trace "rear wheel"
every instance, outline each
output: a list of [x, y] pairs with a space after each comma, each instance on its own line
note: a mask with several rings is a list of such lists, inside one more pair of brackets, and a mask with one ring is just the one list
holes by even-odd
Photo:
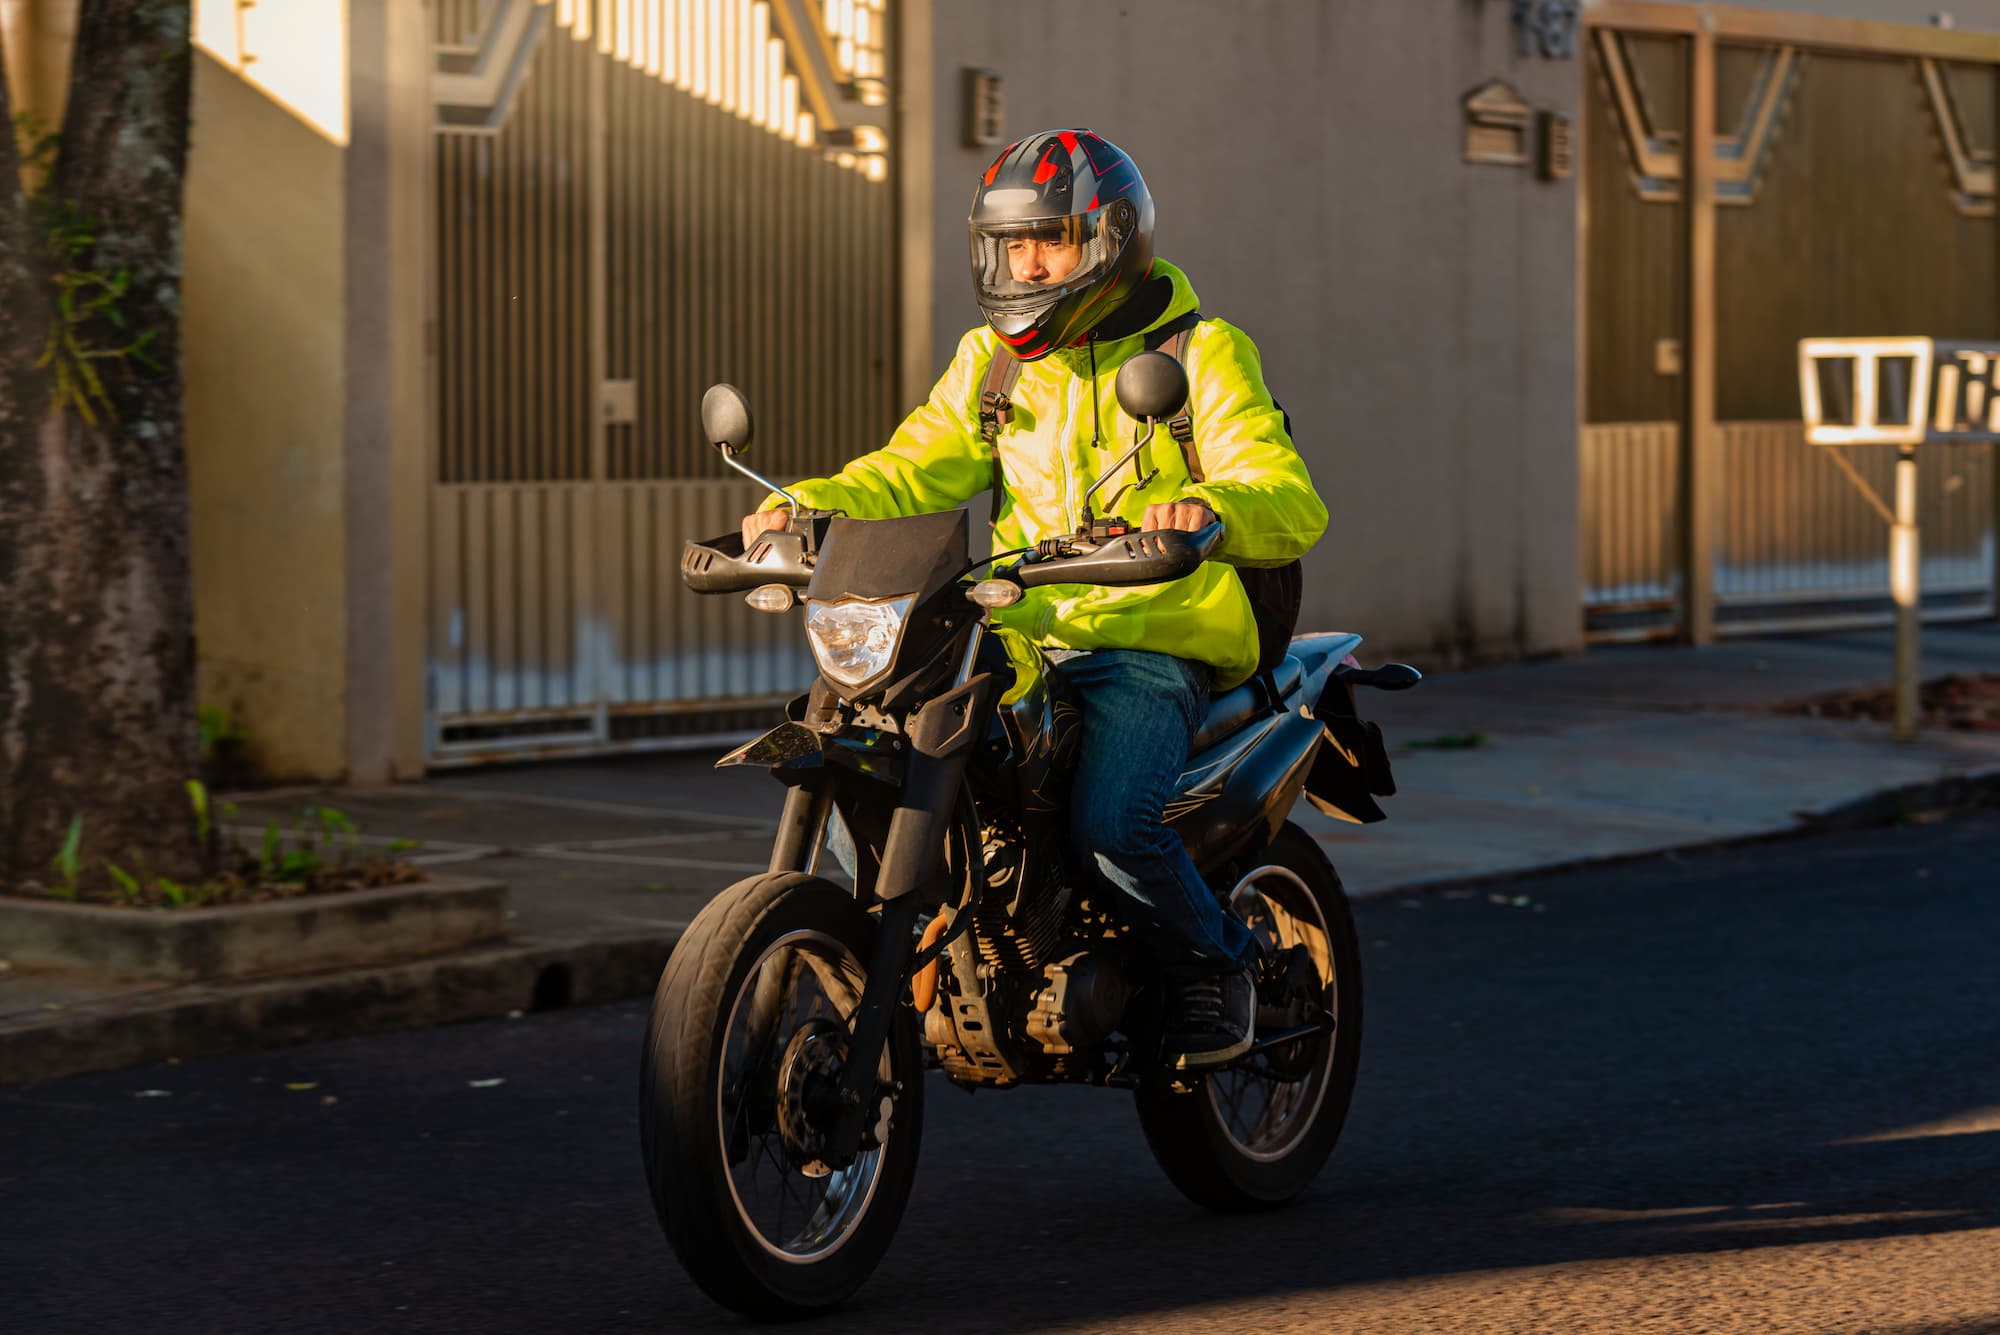
[[1328, 1158], [1344, 1124], [1356, 1080], [1361, 1036], [1362, 998], [1359, 951], [1349, 907], [1338, 876], [1315, 841], [1289, 822], [1230, 891], [1229, 906], [1270, 951], [1300, 946], [1317, 974], [1316, 1000], [1335, 1018], [1332, 1032], [1247, 1059], [1207, 1075], [1192, 1091], [1176, 1090], [1167, 1078], [1142, 1086], [1137, 1097], [1142, 1126], [1154, 1155], [1175, 1186], [1196, 1203], [1221, 1211], [1249, 1211], [1285, 1204], [1305, 1190]]
[[877, 1074], [878, 1101], [861, 1152], [847, 1165], [834, 1164], [826, 1146], [854, 1014], [865, 986], [876, 923], [850, 896], [824, 880], [790, 872], [751, 877], [725, 891], [699, 915], [671, 956], [654, 998], [642, 1066], [641, 1130], [648, 1181], [662, 1229], [691, 1278], [717, 1301], [747, 1315], [799, 1315], [841, 1303], [867, 1279], [893, 1238], [913, 1181], [921, 1128], [922, 1071], [912, 1012], [899, 1006]]

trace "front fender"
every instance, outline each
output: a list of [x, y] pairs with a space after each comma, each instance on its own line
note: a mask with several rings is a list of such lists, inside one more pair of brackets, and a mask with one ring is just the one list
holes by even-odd
[[890, 746], [888, 739], [821, 733], [800, 723], [788, 721], [726, 754], [716, 762], [716, 767], [755, 766], [768, 769], [783, 782], [794, 784], [805, 781], [811, 774], [835, 767], [899, 788], [904, 781], [907, 763], [904, 753]]

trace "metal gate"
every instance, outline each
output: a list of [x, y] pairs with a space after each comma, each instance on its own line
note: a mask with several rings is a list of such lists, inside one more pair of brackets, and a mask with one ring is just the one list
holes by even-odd
[[[1803, 445], [1795, 358], [1799, 338], [1890, 331], [1985, 339], [2000, 334], [2000, 238], [1993, 218], [1997, 40], [1984, 36], [1728, 10], [1606, 3], [1593, 10], [1584, 96], [1585, 404], [1580, 463], [1586, 634], [1600, 640], [1887, 624], [1891, 618], [1886, 527], [1824, 452]], [[1990, 444], [1937, 446], [1921, 460], [1924, 607], [1930, 618], [1988, 617], [1996, 611], [1996, 472]], [[1847, 457], [1880, 486], [1891, 473], [1892, 451], [1849, 450]], [[1689, 162], [1685, 144], [1712, 143], [1707, 162]]]
[[797, 626], [729, 599], [695, 599], [676, 574], [682, 541], [730, 530], [762, 494], [723, 468], [699, 436], [698, 402], [707, 384], [728, 379], [748, 392], [757, 413], [756, 463], [777, 478], [823, 473], [883, 440], [897, 419], [895, 217], [888, 177], [886, 0], [444, 0], [438, 5], [435, 318], [439, 375], [431, 513], [428, 750], [431, 765], [669, 745], [678, 738], [754, 726], [812, 675]]

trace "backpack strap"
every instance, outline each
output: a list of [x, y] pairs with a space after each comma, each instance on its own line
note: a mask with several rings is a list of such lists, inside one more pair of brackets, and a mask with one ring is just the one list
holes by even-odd
[[[1187, 347], [1201, 318], [1198, 311], [1188, 313], [1149, 332], [1146, 337], [1146, 349], [1164, 351], [1185, 365]], [[1206, 481], [1194, 440], [1190, 405], [1184, 405], [1182, 411], [1167, 423], [1170, 434], [1182, 450], [1190, 480], [1197, 483]]]
[[1000, 432], [1011, 423], [1013, 412], [1011, 394], [1021, 373], [1021, 362], [1003, 347], [997, 349], [989, 364], [981, 389], [978, 410], [980, 436], [991, 448], [993, 473], [989, 527], [998, 523], [1004, 493], [1004, 478], [997, 443]]
[[[1021, 374], [1021, 362], [1003, 347], [997, 348], [984, 377], [979, 398], [978, 415], [980, 436], [992, 448], [993, 474], [989, 527], [998, 523], [1004, 493], [1004, 477], [997, 443], [1000, 433], [1011, 424], [1013, 413], [1011, 394]], [[1146, 333], [1145, 349], [1164, 351], [1185, 365], [1187, 347], [1201, 318], [1199, 312], [1193, 310]], [[1182, 450], [1191, 481], [1200, 482], [1206, 480], [1194, 442], [1191, 408], [1184, 405], [1182, 412], [1167, 423], [1170, 434]]]

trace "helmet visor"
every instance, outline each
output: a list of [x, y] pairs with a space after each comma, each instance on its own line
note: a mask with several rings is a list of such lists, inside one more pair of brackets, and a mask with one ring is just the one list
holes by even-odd
[[1119, 222], [1130, 211], [1106, 207], [1079, 214], [1040, 219], [970, 223], [971, 262], [977, 296], [983, 307], [1033, 309], [1085, 290], [1113, 271], [1131, 229]]

